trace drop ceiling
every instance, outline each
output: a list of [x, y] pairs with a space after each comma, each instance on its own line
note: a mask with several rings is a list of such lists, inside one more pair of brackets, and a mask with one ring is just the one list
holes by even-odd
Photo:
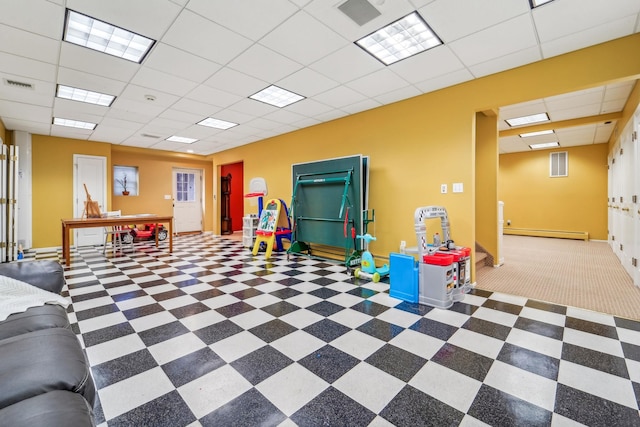
[[[0, 117], [7, 129], [114, 144], [207, 155], [405, 99], [470, 80], [639, 32], [640, 28], [640, 1], [556, 0], [532, 10], [527, 0], [373, 0], [368, 3], [381, 13], [361, 26], [341, 11], [344, 0], [249, 0], [237, 1], [185, 0], [3, 0], [0, 20]], [[553, 134], [565, 146], [606, 142], [615, 124], [596, 120], [621, 110], [635, 82], [626, 82], [500, 108], [500, 130], [508, 131], [503, 119], [545, 110], [553, 121], [565, 124]], [[140, 65], [61, 41], [66, 7], [156, 40], [155, 46]], [[386, 67], [353, 42], [414, 11], [418, 11], [444, 44]], [[57, 83], [117, 96], [109, 108], [54, 97]], [[248, 98], [273, 83], [306, 98], [284, 108], [277, 108]], [[528, 143], [515, 134], [499, 138], [502, 153], [529, 150]], [[81, 130], [52, 125], [53, 116], [96, 123], [95, 130]], [[230, 129], [222, 130], [195, 125], [207, 116], [240, 124]], [[172, 135], [199, 139], [189, 145], [165, 140]], [[567, 127], [567, 120], [595, 116], [594, 122]], [[7, 84], [7, 80], [30, 84], [30, 88]]]

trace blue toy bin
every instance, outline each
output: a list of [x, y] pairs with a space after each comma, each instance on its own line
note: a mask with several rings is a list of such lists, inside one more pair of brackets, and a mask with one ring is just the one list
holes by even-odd
[[389, 296], [411, 303], [417, 303], [419, 299], [418, 265], [413, 256], [396, 253], [390, 253], [390, 285]]

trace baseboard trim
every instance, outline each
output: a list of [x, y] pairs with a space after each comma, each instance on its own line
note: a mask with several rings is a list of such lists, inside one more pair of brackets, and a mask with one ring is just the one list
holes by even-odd
[[503, 234], [508, 235], [515, 235], [539, 237], [546, 237], [570, 239], [581, 240], [589, 241], [589, 233], [585, 231], [573, 231], [551, 230], [523, 229], [519, 228], [504, 228]]

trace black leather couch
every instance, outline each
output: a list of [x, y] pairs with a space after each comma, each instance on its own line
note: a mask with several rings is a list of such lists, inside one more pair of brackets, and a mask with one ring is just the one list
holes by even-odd
[[[12, 314], [0, 323], [0, 426], [96, 426], [92, 410], [95, 400], [95, 386], [90, 373], [90, 366], [75, 335], [71, 330], [65, 308], [58, 305], [46, 305], [29, 308], [25, 312]], [[59, 294], [65, 282], [62, 267], [56, 261], [42, 260], [0, 264], [0, 275], [11, 277], [45, 290]]]

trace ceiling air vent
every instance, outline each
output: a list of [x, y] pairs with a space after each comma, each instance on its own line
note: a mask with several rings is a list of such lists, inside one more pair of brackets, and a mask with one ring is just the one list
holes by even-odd
[[364, 25], [381, 14], [375, 7], [366, 0], [347, 0], [337, 8], [360, 26]]
[[161, 138], [160, 136], [144, 133], [142, 133], [141, 136], [146, 138], [150, 138], [157, 139]]
[[22, 82], [14, 80], [8, 79], [4, 79], [5, 84], [11, 86], [26, 89], [34, 89], [34, 85], [30, 83]]

